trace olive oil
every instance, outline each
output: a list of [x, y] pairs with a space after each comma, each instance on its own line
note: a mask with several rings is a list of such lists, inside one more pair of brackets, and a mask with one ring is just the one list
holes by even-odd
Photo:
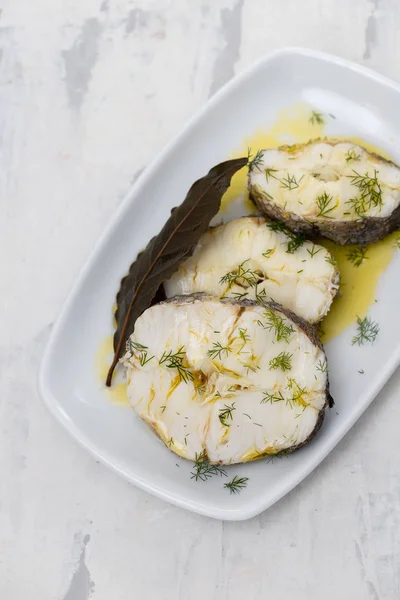
[[[396, 246], [395, 241], [397, 234], [392, 234], [385, 239], [368, 247], [365, 260], [357, 268], [348, 260], [347, 255], [353, 246], [342, 247], [327, 240], [319, 239], [318, 243], [325, 246], [337, 260], [341, 276], [340, 296], [335, 299], [329, 313], [322, 323], [322, 341], [325, 343], [337, 336], [350, 325], [355, 322], [357, 316], [365, 317], [369, 308], [376, 300], [376, 290], [379, 279], [390, 263]], [[276, 121], [269, 130], [259, 130], [244, 140], [241, 147], [234, 151], [232, 158], [245, 155], [248, 151], [254, 156], [258, 150], [280, 146], [284, 144], [304, 143], [311, 139], [325, 136], [324, 124], [311, 119], [311, 108], [302, 102], [291, 108], [281, 111]], [[231, 186], [223, 197], [221, 205], [222, 214], [233, 200], [241, 197], [248, 214], [254, 213], [256, 210], [247, 193], [247, 169], [242, 169], [232, 177]], [[385, 158], [390, 159], [386, 152], [359, 137], [344, 136], [340, 135], [340, 139], [351, 141], [364, 147], [370, 152], [374, 152]], [[324, 116], [324, 121], [332, 117]]]

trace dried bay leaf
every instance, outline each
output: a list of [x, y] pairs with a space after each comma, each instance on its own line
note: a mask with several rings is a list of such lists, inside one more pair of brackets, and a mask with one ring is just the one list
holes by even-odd
[[114, 370], [125, 349], [126, 342], [133, 331], [136, 320], [154, 301], [157, 292], [164, 281], [170, 278], [182, 262], [192, 254], [200, 237], [208, 229], [210, 221], [218, 213], [222, 196], [229, 187], [232, 176], [249, 162], [246, 157], [223, 162], [212, 168], [208, 174], [193, 184], [182, 204], [171, 211], [171, 215], [158, 235], [151, 239], [145, 250], [137, 258], [130, 268], [128, 275], [122, 279], [120, 289], [117, 295], [117, 309], [115, 315], [117, 327], [114, 337], [114, 347], [115, 355], [107, 376], [106, 385], [110, 387]]

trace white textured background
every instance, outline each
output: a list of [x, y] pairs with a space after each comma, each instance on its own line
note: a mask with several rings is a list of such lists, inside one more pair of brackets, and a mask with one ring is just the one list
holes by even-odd
[[29, 0], [0, 0], [0, 254], [0, 600], [239, 600], [398, 600], [400, 596], [400, 549], [399, 374], [395, 375], [351, 433], [311, 476], [277, 505], [258, 517], [243, 523], [224, 523], [200, 517], [168, 505], [128, 485], [91, 458], [66, 435], [46, 411], [36, 391], [38, 365], [53, 322], [76, 275], [125, 192], [145, 166], [220, 86], [267, 51], [286, 45], [302, 45], [331, 52], [372, 67], [400, 81], [400, 0]]

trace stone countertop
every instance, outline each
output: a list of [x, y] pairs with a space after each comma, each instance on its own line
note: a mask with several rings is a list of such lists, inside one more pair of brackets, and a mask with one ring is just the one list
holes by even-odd
[[1, 142], [0, 291], [3, 317], [0, 324], [0, 599], [7, 600], [124, 600], [135, 597], [150, 600], [291, 600], [397, 600], [400, 592], [400, 470], [398, 440], [400, 371], [394, 376], [364, 416], [330, 456], [302, 484], [272, 508], [252, 520], [236, 523], [212, 520], [175, 508], [138, 490], [96, 462], [63, 431], [46, 410], [37, 392], [37, 370], [52, 324], [73, 281], [124, 194], [145, 166], [220, 86], [266, 52], [287, 45], [300, 45], [333, 53], [374, 68], [400, 82], [400, 2], [394, 0], [20, 0], [0, 1], [0, 138]]

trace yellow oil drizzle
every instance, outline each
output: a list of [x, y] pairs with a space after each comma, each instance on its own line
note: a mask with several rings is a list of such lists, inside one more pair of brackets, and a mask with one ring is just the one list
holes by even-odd
[[360, 266], [356, 267], [347, 259], [347, 254], [355, 246], [339, 246], [328, 240], [317, 240], [320, 244], [326, 247], [337, 260], [341, 277], [340, 294], [334, 301], [331, 310], [322, 322], [322, 341], [326, 343], [338, 335], [350, 325], [355, 322], [357, 316], [363, 318], [367, 315], [369, 308], [376, 300], [376, 289], [381, 274], [386, 270], [392, 259], [395, 246], [395, 241], [398, 234], [394, 232], [384, 240], [369, 246], [366, 253], [366, 258]]
[[[376, 299], [376, 290], [380, 276], [390, 264], [396, 245], [397, 234], [390, 235], [384, 240], [368, 247], [366, 260], [358, 267], [354, 267], [346, 257], [352, 246], [341, 247], [327, 240], [318, 240], [336, 257], [341, 275], [341, 295], [335, 299], [330, 312], [321, 325], [324, 332], [323, 339], [325, 343], [337, 336], [350, 325], [355, 322], [357, 316], [364, 317]], [[232, 153], [232, 158], [247, 155], [249, 147], [253, 156], [259, 149], [277, 147], [283, 144], [304, 143], [311, 139], [325, 136], [324, 124], [310, 123], [311, 108], [302, 102], [290, 108], [281, 111], [275, 123], [267, 130], [258, 130], [244, 140], [242, 145]], [[230, 187], [222, 198], [221, 209], [222, 214], [231, 202], [241, 197], [248, 212], [254, 214], [255, 208], [247, 194], [247, 170], [242, 168], [232, 179]], [[103, 383], [106, 378], [113, 354], [113, 341], [111, 335], [101, 342], [97, 351], [95, 361], [97, 378]], [[117, 383], [111, 389], [105, 388], [105, 392], [109, 399], [116, 404], [129, 406], [126, 383]], [[351, 141], [364, 147], [370, 152], [374, 152], [387, 159], [391, 158], [386, 152], [361, 138], [339, 135], [340, 139]], [[251, 460], [257, 457], [250, 454], [244, 460]], [[117, 306], [113, 305], [113, 315]]]
[[[337, 259], [341, 277], [341, 296], [335, 299], [330, 312], [321, 325], [325, 333], [322, 340], [326, 342], [334, 338], [355, 321], [357, 316], [364, 317], [367, 313], [369, 308], [376, 298], [376, 289], [380, 276], [387, 268], [392, 258], [395, 248], [394, 236], [399, 234], [393, 234], [382, 241], [369, 246], [367, 252], [368, 259], [359, 267], [354, 267], [346, 257], [352, 246], [341, 247], [327, 240], [321, 242]], [[276, 121], [269, 130], [258, 130], [244, 140], [242, 146], [232, 153], [232, 158], [245, 156], [250, 148], [253, 156], [259, 149], [275, 147], [285, 144], [304, 143], [311, 139], [325, 136], [324, 124], [310, 123], [311, 107], [304, 103], [300, 103], [279, 113]], [[255, 208], [248, 196], [247, 189], [247, 170], [243, 169], [234, 175], [230, 187], [223, 197], [221, 204], [221, 213], [225, 211], [230, 203], [240, 197], [244, 202], [244, 206], [249, 213], [255, 213]], [[351, 141], [364, 147], [370, 152], [374, 152], [387, 159], [391, 158], [386, 152], [361, 138], [354, 136], [345, 136], [339, 135], [340, 139]]]

